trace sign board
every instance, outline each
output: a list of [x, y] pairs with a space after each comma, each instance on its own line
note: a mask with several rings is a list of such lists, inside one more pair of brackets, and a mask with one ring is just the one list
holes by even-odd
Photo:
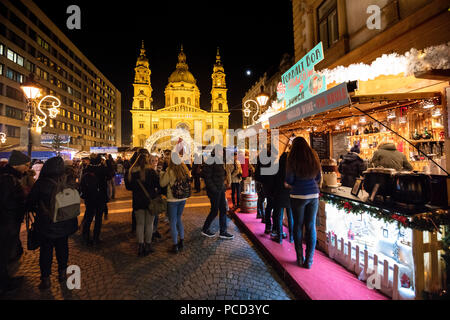
[[313, 115], [327, 111], [350, 103], [350, 100], [345, 82], [322, 93], [296, 105], [276, 115], [269, 118], [270, 128], [273, 129]]
[[103, 154], [104, 153], [110, 154], [113, 153], [117, 153], [118, 151], [118, 147], [90, 147], [90, 152], [93, 153], [99, 154], [99, 153]]
[[[42, 134], [41, 137], [41, 143], [44, 144], [51, 144], [54, 142], [56, 135], [54, 134]], [[70, 143], [70, 135], [59, 135], [59, 139], [61, 139], [61, 143], [65, 144]]]
[[315, 65], [324, 59], [323, 48], [322, 42], [320, 42], [291, 68], [281, 76], [281, 82], [277, 89], [277, 96], [278, 100], [285, 100], [286, 106], [287, 109], [326, 90], [326, 82], [325, 77], [317, 74], [314, 69]]
[[329, 159], [330, 157], [330, 137], [328, 133], [311, 133], [310, 136], [310, 144], [313, 149], [317, 152], [319, 159]]

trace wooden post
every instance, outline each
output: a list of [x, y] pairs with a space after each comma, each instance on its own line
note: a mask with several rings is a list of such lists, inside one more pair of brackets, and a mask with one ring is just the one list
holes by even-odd
[[414, 264], [414, 275], [415, 279], [414, 283], [415, 291], [415, 295], [417, 300], [421, 300], [423, 298], [423, 294], [425, 286], [424, 275], [424, 256], [423, 251], [424, 253], [423, 246], [424, 248], [423, 239], [423, 231], [413, 229], [412, 238], [412, 249]]
[[352, 265], [352, 248], [351, 241], [348, 241], [348, 253], [347, 260], [348, 268], [352, 270], [353, 270]]
[[374, 273], [378, 274], [378, 257], [375, 253], [374, 255], [373, 260]]
[[430, 268], [431, 276], [430, 291], [434, 293], [438, 292], [441, 286], [440, 287], [439, 278], [439, 270], [438, 249], [437, 233], [433, 232], [431, 233], [430, 234], [430, 259], [431, 264]]
[[355, 271], [358, 276], [359, 276], [360, 272], [361, 272], [360, 267], [360, 252], [358, 244], [356, 247], [356, 256]]
[[392, 283], [393, 288], [393, 292], [392, 299], [395, 300], [399, 300], [398, 286], [399, 282], [399, 268], [397, 264], [395, 264], [394, 266], [393, 281], [393, 285]]
[[368, 275], [368, 252], [366, 249], [364, 252], [364, 276], [365, 280], [367, 279]]
[[383, 280], [383, 282], [382, 286], [386, 287], [384, 288], [389, 288], [389, 264], [387, 260], [384, 260]]

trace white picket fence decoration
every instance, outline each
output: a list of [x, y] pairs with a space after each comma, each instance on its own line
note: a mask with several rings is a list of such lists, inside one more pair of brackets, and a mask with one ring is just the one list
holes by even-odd
[[[389, 274], [390, 268], [388, 260], [384, 260], [383, 265], [383, 270], [380, 270], [380, 266], [378, 261], [378, 257], [375, 253], [373, 256], [373, 263], [371, 267], [369, 264], [369, 254], [367, 250], [364, 250], [363, 262], [361, 264], [360, 249], [358, 245], [356, 245], [355, 259], [352, 258], [352, 245], [350, 240], [346, 245], [342, 237], [339, 242], [336, 234], [332, 237], [330, 232], [328, 232], [328, 256], [333, 259], [350, 271], [355, 273], [361, 281], [365, 281], [379, 277], [376, 282], [380, 284], [380, 286], [375, 288], [377, 289], [386, 295], [392, 297], [393, 300], [397, 300], [401, 299], [399, 292], [400, 281], [399, 280], [399, 266], [394, 263], [393, 270], [393, 281], [389, 280]], [[340, 248], [338, 248], [338, 244], [340, 244]]]

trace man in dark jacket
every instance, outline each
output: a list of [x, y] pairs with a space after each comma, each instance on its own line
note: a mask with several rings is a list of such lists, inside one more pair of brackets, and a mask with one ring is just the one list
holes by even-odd
[[[272, 221], [272, 214], [274, 206], [274, 179], [275, 175], [263, 175], [261, 172], [262, 168], [266, 168], [271, 166], [271, 163], [263, 164], [259, 161], [261, 157], [259, 157], [256, 165], [255, 174], [255, 180], [260, 183], [261, 183], [262, 187], [262, 194], [261, 194], [263, 198], [267, 199], [267, 203], [265, 208], [263, 220], [266, 224], [265, 233], [267, 234], [271, 233], [272, 229], [272, 225], [275, 225], [276, 221]], [[271, 158], [271, 146], [269, 145], [267, 149], [267, 156]], [[265, 150], [261, 151], [265, 153]]]
[[[216, 234], [210, 231], [210, 225], [219, 213], [220, 234], [220, 238], [225, 239], [233, 239], [234, 235], [227, 233], [226, 198], [225, 194], [226, 188], [225, 182], [227, 178], [225, 168], [224, 153], [222, 148], [220, 145], [216, 145], [215, 149], [211, 153], [211, 157], [215, 158], [214, 163], [210, 164], [205, 163], [203, 166], [202, 175], [205, 182], [207, 194], [211, 204], [211, 210], [206, 220], [202, 229], [202, 235], [209, 237], [214, 237]], [[222, 158], [222, 161], [218, 160]]]
[[[111, 178], [112, 174], [112, 169], [102, 164], [101, 157], [98, 155], [92, 155], [90, 159], [90, 165], [85, 169], [80, 185], [81, 194], [85, 202], [86, 208], [85, 216], [83, 222], [83, 228], [82, 232], [84, 241], [87, 245], [98, 244], [100, 243], [100, 236], [103, 212], [108, 200], [107, 191], [107, 180]], [[93, 235], [93, 241], [90, 240], [90, 226], [95, 216], [95, 223]]]
[[341, 182], [342, 186], [353, 187], [357, 177], [360, 177], [367, 167], [363, 159], [359, 157], [360, 150], [358, 146], [354, 146], [346, 155], [344, 155], [342, 160], [339, 165], [338, 169], [341, 174]]
[[31, 159], [19, 151], [13, 150], [9, 159], [9, 163], [0, 169], [0, 295], [4, 292], [12, 290], [18, 287], [23, 279], [23, 277], [10, 277], [7, 269], [13, 249], [16, 245], [19, 239], [19, 230], [25, 214], [25, 194], [22, 186], [20, 180], [24, 174], [29, 168]]

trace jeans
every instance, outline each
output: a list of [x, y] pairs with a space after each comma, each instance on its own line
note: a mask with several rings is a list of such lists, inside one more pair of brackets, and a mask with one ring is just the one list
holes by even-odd
[[[290, 208], [282, 208], [278, 207], [274, 209], [274, 221], [276, 220], [277, 222], [275, 227], [275, 224], [273, 229], [274, 231], [275, 229], [279, 236], [282, 235], [283, 231], [283, 227], [284, 209], [286, 209], [286, 212], [288, 220], [288, 226], [290, 239], [294, 239], [293, 226], [293, 224], [294, 226], [292, 209]], [[279, 238], [282, 239], [282, 237]]]
[[319, 198], [311, 199], [299, 199], [291, 198], [291, 205], [293, 214], [294, 226], [294, 240], [297, 258], [303, 258], [303, 249], [302, 245], [303, 235], [303, 227], [305, 227], [306, 253], [305, 262], [312, 263], [316, 242], [316, 219], [319, 203]]
[[180, 238], [180, 240], [184, 240], [184, 229], [181, 217], [185, 206], [186, 200], [181, 201], [173, 202], [167, 202], [167, 210], [168, 216], [170, 223], [170, 227], [172, 239], [174, 244], [178, 244], [178, 235]]
[[203, 231], [208, 231], [212, 222], [216, 217], [219, 212], [219, 217], [220, 233], [226, 233], [227, 229], [226, 202], [225, 191], [221, 191], [214, 194], [207, 193], [211, 204], [211, 211], [206, 219], [203, 227]]
[[240, 202], [240, 183], [233, 183], [231, 184], [232, 196], [232, 200], [233, 206], [238, 207]]
[[267, 196], [267, 203], [264, 214], [264, 220], [266, 225], [266, 229], [268, 230], [272, 229], [272, 225], [276, 226], [276, 219], [273, 220], [273, 223], [272, 221], [273, 203], [273, 198], [269, 196]]
[[92, 221], [95, 216], [95, 222], [93, 234], [94, 240], [99, 240], [102, 224], [102, 220], [104, 209], [107, 203], [100, 203], [85, 201], [86, 209], [85, 216], [83, 222], [83, 237], [86, 241], [90, 239], [90, 228]]
[[139, 244], [143, 244], [144, 242], [150, 244], [152, 239], [153, 231], [153, 227], [155, 215], [151, 215], [149, 210], [144, 209], [140, 209], [135, 211], [136, 219], [136, 236]]
[[58, 263], [58, 272], [63, 275], [66, 271], [68, 262], [69, 251], [68, 242], [68, 236], [56, 239], [51, 239], [44, 237], [41, 239], [39, 263], [41, 271], [41, 278], [48, 278], [51, 274], [51, 269], [53, 257], [53, 248], [55, 248], [56, 256]]

